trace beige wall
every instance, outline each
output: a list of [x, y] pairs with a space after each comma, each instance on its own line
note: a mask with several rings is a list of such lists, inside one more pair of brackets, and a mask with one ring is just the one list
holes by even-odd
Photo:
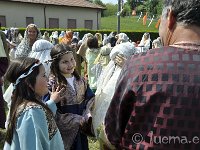
[[[45, 27], [44, 18], [44, 5], [31, 4], [21, 3], [0, 1], [0, 16], [6, 16], [6, 26], [9, 27], [13, 26], [16, 27], [26, 27], [26, 17], [32, 17], [34, 18], [34, 22], [39, 28], [43, 28]], [[66, 28], [67, 26], [67, 19], [76, 19], [76, 22], [77, 28], [84, 28], [84, 24], [85, 20], [93, 20], [93, 29], [96, 30], [98, 25], [97, 26], [97, 21], [99, 21], [99, 25], [100, 24], [101, 12], [96, 9], [83, 8], [77, 7], [67, 7], [61, 6], [47, 5], [45, 11], [46, 9], [46, 23], [47, 29], [49, 26], [49, 18], [59, 18], [59, 27], [62, 28]], [[98, 15], [98, 19], [97, 18]]]
[[34, 23], [38, 25], [39, 27], [43, 27], [44, 23], [43, 20], [43, 10], [41, 6], [34, 5], [22, 4], [23, 3], [0, 2], [0, 15], [5, 15], [6, 17], [6, 26], [9, 27], [13, 26], [18, 27], [26, 27], [26, 17], [34, 17]]
[[[67, 19], [76, 19], [76, 22], [77, 28], [84, 28], [84, 21], [87, 20], [93, 20], [93, 29], [97, 29], [97, 11], [96, 9], [81, 8], [69, 7], [47, 6], [46, 9], [46, 17], [48, 18], [52, 17], [53, 18], [58, 18], [59, 16], [59, 23], [60, 27], [65, 28], [67, 27]], [[47, 18], [47, 27], [49, 27], [49, 22]], [[98, 15], [100, 16], [101, 14], [99, 11]], [[101, 19], [99, 18], [98, 18], [99, 21]]]

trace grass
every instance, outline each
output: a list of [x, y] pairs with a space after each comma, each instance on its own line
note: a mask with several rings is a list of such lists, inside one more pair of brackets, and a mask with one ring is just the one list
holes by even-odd
[[[142, 22], [142, 17], [137, 23], [138, 17], [136, 16], [132, 16], [128, 17], [120, 17], [120, 30], [123, 31], [131, 31], [135, 32], [133, 31], [150, 32], [150, 31], [153, 32], [158, 32], [158, 29], [155, 28], [155, 24], [157, 23], [157, 20], [153, 20], [152, 24], [148, 27], [148, 25], [150, 21], [151, 20], [147, 20], [146, 26], [144, 26]], [[102, 17], [101, 20], [101, 24], [100, 29], [103, 30], [113, 30], [113, 29], [117, 30], [117, 16], [111, 16], [107, 17]]]
[[98, 141], [94, 138], [90, 138], [88, 139], [89, 141], [89, 149], [92, 150], [100, 150], [100, 146]]

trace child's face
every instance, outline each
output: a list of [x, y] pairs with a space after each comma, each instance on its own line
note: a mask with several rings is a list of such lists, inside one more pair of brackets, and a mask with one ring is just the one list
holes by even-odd
[[48, 93], [48, 78], [47, 80], [45, 69], [43, 65], [42, 64], [39, 68], [39, 73], [36, 78], [36, 80], [35, 89], [34, 89], [36, 94], [40, 96], [43, 96]]
[[60, 61], [59, 62], [59, 69], [62, 75], [64, 75], [66, 77], [71, 77], [73, 72], [74, 72], [74, 70], [76, 66], [76, 62], [74, 58], [73, 53], [68, 53], [66, 54], [65, 54], [62, 56]]

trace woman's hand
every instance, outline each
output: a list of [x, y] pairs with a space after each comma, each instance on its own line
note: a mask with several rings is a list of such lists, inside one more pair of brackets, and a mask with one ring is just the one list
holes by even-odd
[[115, 57], [114, 63], [115, 62], [118, 66], [122, 67], [127, 59], [123, 56], [125, 55], [119, 54]]
[[55, 84], [52, 89], [52, 90], [50, 98], [52, 100], [56, 103], [58, 103], [63, 97], [66, 90], [65, 87], [64, 87], [60, 89], [60, 88], [58, 85], [56, 88]]

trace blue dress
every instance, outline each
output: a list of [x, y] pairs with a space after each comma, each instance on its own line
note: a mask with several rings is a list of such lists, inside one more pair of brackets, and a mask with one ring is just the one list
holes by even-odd
[[[62, 139], [53, 116], [49, 113], [40, 105], [33, 102], [28, 102], [25, 109], [23, 105], [20, 105], [18, 109], [17, 116], [16, 130], [14, 132], [13, 138], [12, 142], [10, 146], [6, 143], [4, 147], [4, 149], [15, 150], [56, 150], [54, 149], [60, 150], [64, 150], [64, 147]], [[54, 114], [55, 114], [57, 107], [56, 109], [56, 105], [53, 100], [48, 100], [47, 104]], [[5, 146], [9, 146], [9, 148], [5, 148]]]

